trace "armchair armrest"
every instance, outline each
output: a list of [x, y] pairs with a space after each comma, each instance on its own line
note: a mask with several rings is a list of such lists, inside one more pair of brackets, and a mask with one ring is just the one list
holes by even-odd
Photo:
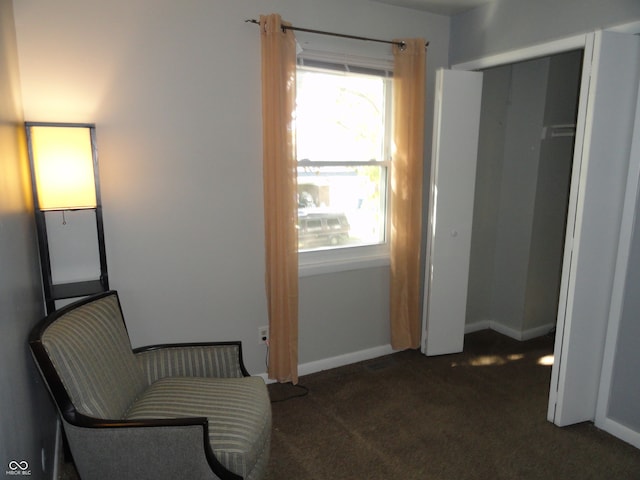
[[228, 378], [237, 378], [249, 375], [243, 363], [241, 342], [211, 342], [209, 343], [191, 343], [156, 345], [134, 349], [134, 353], [138, 362], [142, 367], [147, 381], [149, 385], [161, 378], [169, 376], [190, 376]]
[[240, 476], [230, 471], [219, 462], [211, 448], [208, 438], [208, 422], [206, 418], [155, 419], [145, 420], [103, 420], [95, 419], [78, 414], [76, 418], [77, 425], [64, 421], [64, 428], [74, 453], [74, 461], [82, 472], [94, 472], [101, 478], [137, 479], [144, 478], [191, 478], [241, 480]]

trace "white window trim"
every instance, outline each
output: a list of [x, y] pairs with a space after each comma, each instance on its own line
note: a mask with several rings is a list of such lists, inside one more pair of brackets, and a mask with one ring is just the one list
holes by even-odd
[[388, 242], [384, 244], [364, 246], [359, 246], [302, 252], [299, 255], [299, 277], [303, 277], [370, 268], [382, 267], [390, 265], [389, 247]]
[[[299, 269], [299, 277], [304, 277], [371, 268], [386, 267], [390, 265], [390, 253], [389, 242], [390, 224], [389, 213], [387, 213], [387, 222], [385, 236], [385, 242], [381, 244], [356, 246], [299, 252], [298, 257]], [[323, 61], [330, 63], [351, 65], [391, 72], [393, 64], [392, 59], [363, 57], [326, 52], [312, 51], [307, 50], [299, 54], [299, 58], [305, 58]], [[383, 162], [387, 169], [387, 212], [390, 212], [390, 184], [391, 162]], [[390, 113], [391, 107], [391, 95], [387, 95], [386, 107]], [[390, 116], [385, 129], [390, 129]], [[318, 161], [313, 164], [319, 166]]]
[[315, 49], [304, 48], [298, 53], [297, 57], [304, 64], [305, 59], [316, 61], [329, 63], [337, 65], [347, 65], [373, 69], [383, 71], [392, 72], [394, 60], [392, 55], [382, 58], [378, 58], [367, 56], [323, 51]]

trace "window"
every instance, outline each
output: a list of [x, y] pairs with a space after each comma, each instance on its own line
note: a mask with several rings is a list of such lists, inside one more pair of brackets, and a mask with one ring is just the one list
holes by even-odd
[[390, 75], [385, 71], [306, 62], [297, 69], [296, 143], [298, 164], [298, 235], [302, 264], [305, 258], [335, 258], [339, 250], [343, 258], [387, 252], [387, 193], [391, 167], [390, 144]]

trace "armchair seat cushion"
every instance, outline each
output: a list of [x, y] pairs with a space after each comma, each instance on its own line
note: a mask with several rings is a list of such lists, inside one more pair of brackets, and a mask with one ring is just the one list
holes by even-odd
[[165, 377], [155, 382], [141, 394], [125, 414], [125, 418], [130, 420], [151, 419], [164, 419], [190, 417], [207, 417], [209, 426], [209, 441], [212, 449], [218, 459], [227, 469], [245, 478], [251, 478], [252, 470], [260, 461], [269, 445], [271, 425], [270, 402], [262, 377], [225, 378], [197, 377]]

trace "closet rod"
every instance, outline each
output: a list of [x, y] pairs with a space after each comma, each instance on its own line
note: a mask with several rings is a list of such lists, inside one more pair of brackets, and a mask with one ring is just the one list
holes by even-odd
[[[375, 42], [395, 45], [402, 49], [405, 48], [405, 42], [391, 41], [359, 36], [343, 34], [319, 30], [305, 28], [285, 25], [281, 25], [283, 30], [287, 30], [300, 31], [315, 34], [325, 35], [358, 40]], [[259, 25], [259, 21], [255, 19], [247, 19], [244, 23], [251, 23]], [[429, 42], [425, 42], [425, 48], [429, 47]]]

